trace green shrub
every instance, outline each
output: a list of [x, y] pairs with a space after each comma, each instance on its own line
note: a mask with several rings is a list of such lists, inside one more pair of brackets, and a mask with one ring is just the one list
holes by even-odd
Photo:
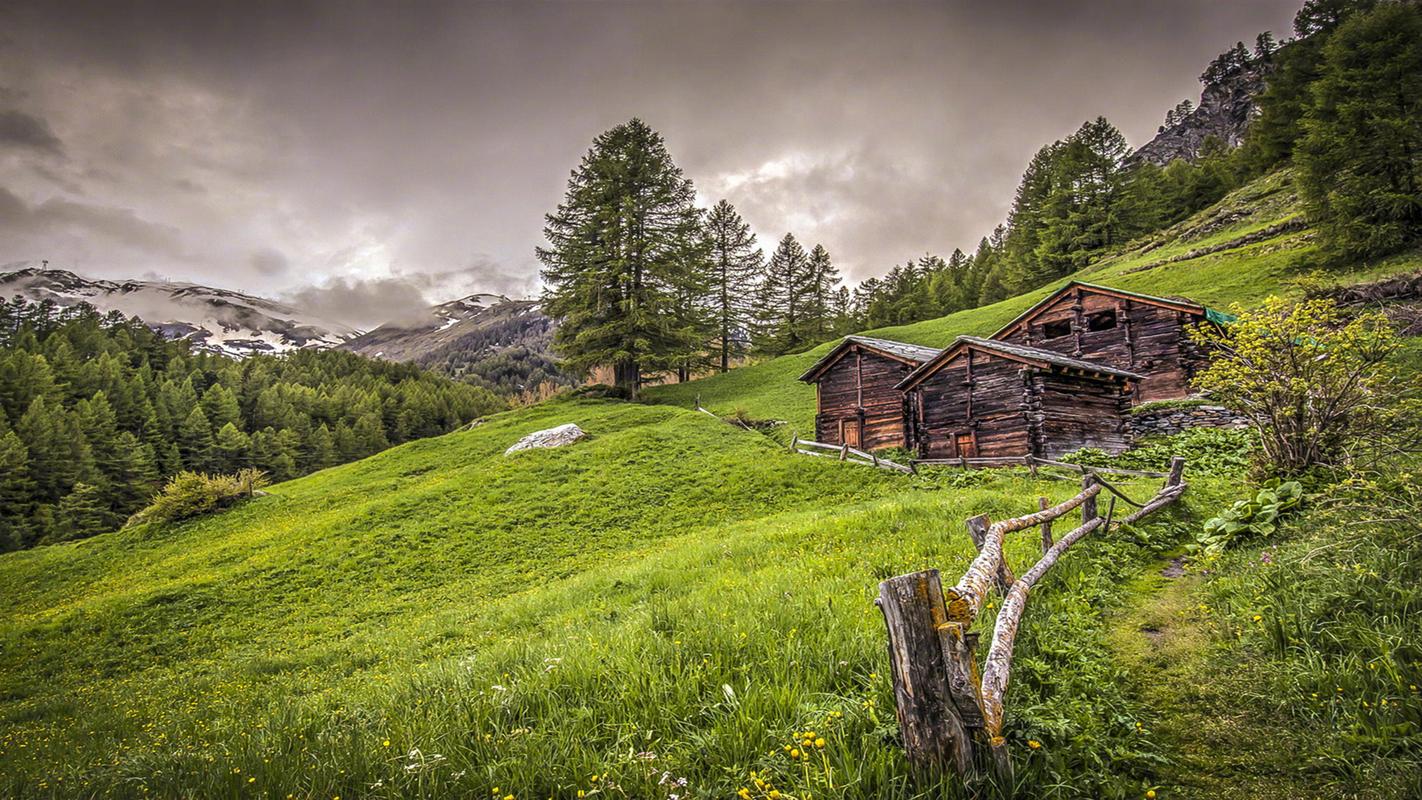
[[125, 528], [140, 524], [170, 522], [199, 516], [233, 505], [242, 499], [250, 497], [270, 482], [265, 472], [250, 467], [233, 474], [215, 475], [186, 471], [176, 474], [147, 507], [130, 517]]
[[1281, 482], [1272, 479], [1251, 499], [1239, 500], [1218, 516], [1206, 521], [1197, 545], [1207, 553], [1218, 553], [1241, 539], [1272, 535], [1277, 529], [1277, 522], [1281, 514], [1298, 506], [1304, 493], [1298, 481]]

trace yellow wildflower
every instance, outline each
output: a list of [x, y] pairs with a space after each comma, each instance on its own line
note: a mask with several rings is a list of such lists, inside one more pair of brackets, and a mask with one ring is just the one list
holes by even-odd
[[1035, 750], [1040, 749], [1041, 745], [1039, 741], [1033, 740], [1028, 740], [1028, 744], [1029, 748]]

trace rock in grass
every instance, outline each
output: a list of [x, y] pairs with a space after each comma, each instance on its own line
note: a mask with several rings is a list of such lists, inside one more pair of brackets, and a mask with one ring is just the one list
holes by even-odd
[[505, 455], [511, 454], [518, 451], [536, 448], [551, 448], [565, 446], [584, 438], [588, 435], [577, 425], [573, 423], [570, 423], [535, 432], [524, 437], [507, 449]]

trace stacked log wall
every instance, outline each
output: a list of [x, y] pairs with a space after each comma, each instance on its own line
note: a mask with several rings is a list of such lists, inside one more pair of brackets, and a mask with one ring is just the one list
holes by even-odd
[[[1152, 303], [1083, 290], [1062, 295], [1001, 340], [1040, 348], [1140, 374], [1144, 377], [1137, 388], [1136, 402], [1187, 397], [1190, 392], [1189, 381], [1206, 360], [1206, 355], [1189, 339], [1188, 328], [1201, 320], [1198, 316]], [[1091, 315], [1112, 310], [1116, 315], [1116, 325], [1105, 330], [1091, 331], [1087, 323]], [[1069, 334], [1047, 338], [1044, 328], [1049, 324], [1063, 321], [1070, 323]]]
[[819, 409], [816, 419], [815, 440], [831, 444], [841, 444], [840, 420], [862, 421], [861, 448], [866, 450], [905, 446], [905, 413], [904, 394], [895, 387], [911, 372], [911, 365], [878, 354], [867, 349], [850, 351], [825, 370], [818, 379]]
[[[917, 391], [923, 419], [916, 444], [921, 458], [956, 458], [964, 455], [958, 452], [955, 439], [958, 434], [972, 432], [976, 438], [977, 457], [986, 458], [1026, 455], [1030, 450], [1031, 440], [1024, 405], [1024, 366], [1018, 362], [977, 351], [968, 350], [953, 359], [919, 385]], [[968, 374], [971, 353], [971, 380]]]
[[1041, 371], [1032, 376], [1033, 394], [1039, 409], [1038, 430], [1040, 434], [1039, 455], [1054, 459], [1082, 447], [1098, 448], [1114, 454], [1124, 451], [1130, 446], [1132, 438], [1127, 419], [1130, 400], [1121, 381]]

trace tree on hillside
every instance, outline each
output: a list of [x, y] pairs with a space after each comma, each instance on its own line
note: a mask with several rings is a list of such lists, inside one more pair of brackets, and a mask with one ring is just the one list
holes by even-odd
[[661, 136], [637, 118], [599, 135], [570, 178], [565, 200], [546, 219], [544, 232], [548, 245], [535, 251], [544, 268], [544, 310], [559, 322], [554, 345], [573, 370], [584, 371], [600, 365], [612, 365], [616, 384], [634, 396], [648, 370], [674, 368], [703, 346], [699, 331], [687, 330], [683, 304], [677, 303], [690, 277], [699, 279], [706, 268], [707, 246], [691, 182], [673, 162]]
[[1381, 257], [1422, 240], [1422, 10], [1412, 4], [1386, 3], [1367, 13], [1354, 15], [1336, 29], [1325, 46], [1322, 72], [1313, 89], [1314, 102], [1305, 115], [1297, 156], [1301, 193], [1309, 216], [1318, 225], [1325, 251], [1334, 258], [1348, 260]]
[[1123, 135], [1102, 116], [1086, 123], [1064, 142], [1052, 159], [1051, 187], [1042, 204], [1039, 242], [1035, 249], [1039, 277], [1050, 280], [1080, 269], [1102, 248], [1125, 241], [1138, 230], [1130, 221], [1129, 194], [1126, 190], [1128, 174], [1126, 162], [1130, 149]]
[[808, 258], [802, 247], [792, 234], [786, 233], [767, 263], [763, 279], [758, 289], [755, 306], [756, 328], [756, 349], [774, 354], [790, 352], [803, 343], [802, 328], [808, 297]]
[[714, 279], [714, 309], [720, 372], [729, 370], [731, 358], [743, 354], [754, 317], [754, 299], [764, 257], [749, 226], [730, 203], [723, 199], [712, 208], [707, 217], [706, 226], [711, 249], [709, 259]]
[[840, 273], [833, 264], [827, 251], [822, 245], [816, 244], [806, 259], [806, 303], [803, 316], [802, 336], [809, 344], [826, 340], [834, 334], [834, 299], [840, 280]]

